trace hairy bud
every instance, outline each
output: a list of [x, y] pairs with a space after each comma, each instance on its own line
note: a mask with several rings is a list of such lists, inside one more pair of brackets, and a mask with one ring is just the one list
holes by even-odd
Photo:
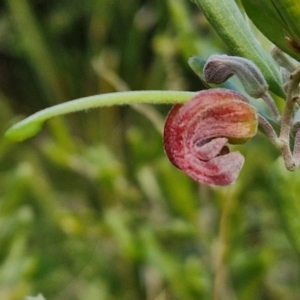
[[217, 84], [222, 83], [235, 74], [239, 78], [247, 94], [254, 98], [260, 98], [265, 94], [268, 89], [268, 85], [261, 72], [255, 64], [249, 60], [244, 58], [234, 56], [220, 55], [212, 55], [207, 61], [204, 67], [204, 73], [205, 79], [207, 83], [213, 83]]

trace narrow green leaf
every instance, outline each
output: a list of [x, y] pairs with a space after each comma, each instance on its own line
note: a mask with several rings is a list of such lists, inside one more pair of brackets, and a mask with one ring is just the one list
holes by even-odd
[[260, 1], [262, 0], [242, 0], [242, 3], [246, 12], [248, 16], [259, 30], [273, 43], [278, 47], [291, 56], [300, 62], [300, 55], [293, 51], [291, 47], [287, 43], [286, 37], [292, 38], [293, 36], [292, 32], [286, 22], [288, 20], [283, 19], [277, 8], [273, 4], [273, 0]]
[[195, 94], [194, 92], [172, 91], [131, 91], [129, 92], [122, 92], [103, 94], [78, 99], [64, 103], [48, 108], [36, 113], [29, 117], [14, 125], [5, 132], [5, 137], [13, 141], [21, 141], [31, 137], [37, 134], [46, 120], [57, 116], [79, 111], [100, 107], [116, 105], [121, 105], [137, 103], [166, 104], [187, 102]]
[[270, 87], [270, 90], [279, 96], [284, 98], [285, 94], [280, 83], [279, 75], [274, 62], [271, 57], [262, 47], [256, 39], [246, 23], [241, 12], [237, 6], [234, 0], [195, 0], [195, 2], [215, 29], [218, 34], [236, 55], [244, 57], [252, 61], [260, 68]]
[[271, 0], [285, 23], [286, 23], [289, 30], [291, 34], [290, 38], [292, 39], [295, 44], [294, 46], [295, 46], [294, 50], [299, 54], [300, 54], [300, 28], [299, 24], [300, 16], [300, 4], [299, 0]]

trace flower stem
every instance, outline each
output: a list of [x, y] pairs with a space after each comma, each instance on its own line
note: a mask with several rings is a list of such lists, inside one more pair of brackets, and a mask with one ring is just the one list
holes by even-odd
[[291, 152], [289, 143], [292, 119], [294, 115], [294, 107], [299, 98], [298, 93], [298, 87], [300, 80], [300, 67], [290, 74], [290, 79], [287, 86], [287, 96], [285, 109], [282, 117], [281, 128], [279, 139], [283, 142], [282, 152], [284, 160], [286, 164], [287, 169], [292, 171], [296, 168], [296, 164], [294, 162], [293, 156]]

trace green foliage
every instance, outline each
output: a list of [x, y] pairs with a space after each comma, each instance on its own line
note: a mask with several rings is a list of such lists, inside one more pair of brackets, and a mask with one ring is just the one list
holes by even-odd
[[49, 108], [37, 113], [13, 126], [6, 132], [5, 137], [14, 141], [21, 141], [36, 135], [41, 129], [44, 122], [51, 118], [73, 112], [90, 109], [90, 108], [129, 104], [141, 103], [162, 104], [179, 103], [186, 102], [195, 94], [191, 92], [184, 92], [178, 91], [174, 92], [170, 91], [139, 91], [127, 92], [111, 93], [81, 98], [68, 103], [62, 104]]
[[[286, 173], [276, 161], [278, 154], [262, 134], [238, 149], [246, 156], [246, 163], [237, 184], [223, 189], [199, 185], [172, 166], [163, 153], [161, 132], [163, 119], [169, 108], [165, 105], [155, 107], [132, 105], [111, 107], [59, 117], [49, 121], [45, 129], [35, 138], [16, 144], [3, 138], [0, 143], [0, 299], [19, 300], [41, 293], [47, 300], [74, 299], [132, 300], [177, 299], [298, 299], [300, 274], [298, 257], [292, 245], [299, 245], [295, 235], [286, 236], [282, 228], [298, 227], [298, 221], [277, 213], [276, 207], [286, 201], [286, 212], [292, 213], [297, 210], [298, 178]], [[58, 103], [64, 105], [68, 100], [111, 92], [131, 90], [199, 90], [204, 86], [187, 64], [188, 57], [197, 55], [206, 59], [213, 53], [227, 53], [232, 51], [216, 37], [214, 31], [194, 4], [183, 0], [129, 0], [43, 1], [8, 0], [1, 4], [0, 29], [0, 130], [3, 136], [5, 130], [24, 116]], [[21, 137], [29, 133], [21, 132]]]
[[[300, 57], [297, 49], [300, 41], [299, 37], [300, 35], [298, 21], [300, 13], [300, 3], [296, 1], [285, 0], [277, 1], [270, 0], [266, 1], [252, 0], [242, 0], [242, 2], [246, 12], [252, 21], [267, 38], [291, 56], [299, 61]], [[262, 11], [258, 15], [257, 11]], [[287, 38], [291, 40], [288, 43]], [[293, 50], [292, 44], [295, 48]]]

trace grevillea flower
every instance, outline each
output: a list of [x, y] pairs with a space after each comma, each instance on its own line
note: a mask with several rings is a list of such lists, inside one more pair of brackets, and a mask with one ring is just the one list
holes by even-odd
[[165, 123], [164, 132], [164, 143], [166, 154], [172, 163], [192, 178], [200, 183], [216, 185], [227, 185], [233, 183], [237, 177], [244, 163], [244, 157], [238, 152], [230, 152], [227, 143], [238, 144], [244, 143], [256, 134], [258, 121], [256, 109], [250, 105], [245, 97], [235, 91], [223, 89], [211, 89], [198, 92], [191, 100], [184, 104], [178, 104], [173, 107], [170, 112]]

